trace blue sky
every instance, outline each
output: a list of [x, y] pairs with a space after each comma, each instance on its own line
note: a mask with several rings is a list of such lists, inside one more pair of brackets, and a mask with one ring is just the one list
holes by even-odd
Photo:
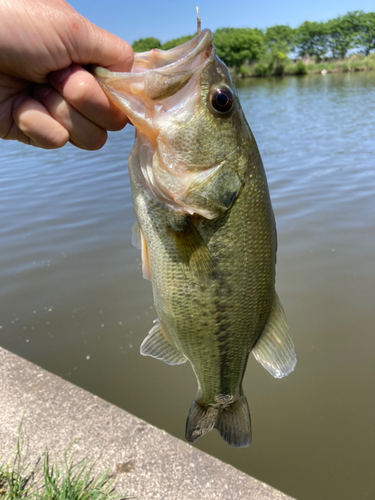
[[250, 0], [246, 1], [234, 0], [135, 0], [131, 2], [124, 0], [70, 0], [69, 3], [80, 13], [99, 26], [117, 35], [131, 43], [136, 39], [152, 36], [157, 38], [164, 42], [170, 39], [193, 33], [196, 29], [195, 5], [199, 5], [202, 21], [202, 27], [214, 30], [220, 27], [254, 27], [263, 28], [277, 24], [288, 24], [294, 28], [305, 20], [316, 21], [324, 21], [353, 10], [375, 11], [375, 0]]

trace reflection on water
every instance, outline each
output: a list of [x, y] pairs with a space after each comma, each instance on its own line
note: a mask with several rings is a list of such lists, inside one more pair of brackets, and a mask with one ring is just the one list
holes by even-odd
[[[374, 259], [375, 73], [369, 73], [242, 81], [238, 83], [240, 98], [264, 160], [277, 221], [279, 245], [276, 283], [295, 341], [298, 358], [297, 370], [284, 380], [274, 380], [251, 357], [244, 384], [252, 416], [254, 442], [248, 450], [231, 449], [213, 432], [199, 440], [196, 446], [301, 500], [370, 498], [374, 494], [373, 465], [370, 443], [373, 437], [374, 327]], [[57, 151], [43, 151], [14, 143], [1, 142], [0, 225], [0, 345], [28, 359], [183, 439], [185, 418], [196, 391], [196, 381], [188, 364], [174, 367], [139, 355], [139, 346], [155, 319], [150, 284], [141, 278], [139, 253], [130, 244], [131, 227], [134, 221], [126, 164], [135, 131], [131, 127], [110, 136], [108, 144], [99, 152], [84, 152], [69, 146]]]

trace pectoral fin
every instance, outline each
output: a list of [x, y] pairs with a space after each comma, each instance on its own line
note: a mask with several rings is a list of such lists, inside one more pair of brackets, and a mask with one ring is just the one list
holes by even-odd
[[186, 272], [195, 283], [202, 284], [207, 281], [207, 280], [216, 276], [216, 272], [211, 253], [210, 252], [201, 235], [192, 222], [190, 218], [187, 218], [187, 222], [181, 231], [175, 231], [171, 229], [179, 256], [181, 261], [185, 267]]
[[136, 248], [140, 250], [141, 250], [141, 232], [140, 227], [138, 222], [135, 222], [133, 226], [132, 227], [132, 245]]
[[145, 239], [142, 230], [141, 231], [138, 221], [132, 226], [132, 245], [136, 248], [141, 250], [142, 266], [142, 274], [144, 279], [151, 280], [151, 271], [150, 267], [149, 254], [146, 240]]
[[277, 294], [275, 293], [274, 299], [270, 315], [267, 323], [260, 337], [252, 350], [252, 352], [257, 361], [275, 378], [281, 378], [286, 376], [294, 370], [297, 361], [293, 342], [288, 329], [284, 311], [281, 305]]
[[182, 364], [186, 362], [186, 357], [181, 354], [169, 341], [164, 334], [161, 326], [159, 320], [156, 320], [156, 323], [142, 343], [140, 349], [140, 353], [145, 356], [150, 356], [160, 360], [170, 365]]

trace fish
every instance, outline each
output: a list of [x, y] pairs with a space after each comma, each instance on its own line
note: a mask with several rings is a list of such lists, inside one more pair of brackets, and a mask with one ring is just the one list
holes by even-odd
[[277, 242], [276, 227], [265, 172], [257, 145], [246, 119], [228, 69], [215, 53], [212, 31], [199, 27], [196, 37], [184, 44], [166, 51], [158, 49], [136, 54], [131, 73], [112, 72], [100, 67], [92, 68], [93, 73], [110, 100], [125, 112], [136, 129], [136, 138], [128, 162], [134, 210], [137, 220], [132, 236], [133, 244], [141, 249], [143, 277], [151, 281], [157, 318], [139, 349], [142, 355], [156, 358], [170, 365], [178, 365], [189, 361], [197, 379], [198, 391], [191, 405], [186, 422], [185, 437], [191, 443], [215, 428], [228, 444], [238, 448], [251, 445], [252, 434], [249, 408], [242, 384], [250, 352], [265, 369], [276, 378], [284, 377], [295, 369], [296, 354], [283, 309], [275, 290], [275, 271]]

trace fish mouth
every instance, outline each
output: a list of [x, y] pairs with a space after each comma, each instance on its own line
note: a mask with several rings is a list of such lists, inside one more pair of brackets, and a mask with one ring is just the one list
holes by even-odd
[[212, 33], [209, 29], [204, 29], [195, 37], [191, 40], [183, 44], [168, 50], [154, 49], [150, 51], [141, 53], [135, 53], [133, 66], [131, 72], [136, 73], [153, 70], [180, 71], [191, 69], [191, 64], [198, 59], [198, 56], [203, 55], [203, 59], [208, 59], [212, 51], [212, 42], [213, 38]]
[[209, 29], [204, 29], [193, 39], [183, 44], [169, 50], [153, 49], [147, 52], [135, 53], [134, 58], [134, 62], [131, 71], [127, 73], [117, 72], [111, 72], [104, 68], [97, 66], [91, 67], [90, 70], [98, 80], [107, 83], [119, 80], [134, 79], [135, 75], [142, 77], [142, 73], [147, 73], [148, 78], [152, 78], [153, 73], [162, 74], [186, 72], [194, 70], [205, 64], [210, 57], [213, 49], [212, 42], [213, 38], [212, 33]]
[[159, 163], [154, 157], [155, 151], [160, 151], [162, 141], [159, 140], [163, 132], [163, 124], [168, 117], [172, 117], [170, 124], [182, 108], [187, 121], [201, 101], [200, 77], [205, 68], [214, 61], [215, 54], [212, 42], [213, 37], [210, 30], [205, 29], [189, 42], [165, 51], [157, 49], [135, 54], [133, 66], [130, 72], [111, 72], [103, 68], [97, 67], [90, 69], [111, 101], [123, 110], [137, 130], [138, 143], [143, 145], [138, 152], [141, 158], [140, 165], [144, 179], [147, 185], [158, 199], [175, 209], [181, 209], [185, 204], [175, 201], [176, 196], [187, 189], [196, 172], [184, 172], [183, 176], [171, 170], [171, 161], [164, 162], [161, 155]]
[[96, 66], [89, 68], [107, 95], [119, 108], [123, 110], [137, 129], [142, 132], [147, 130], [146, 134], [152, 141], [156, 138], [157, 132], [151, 129], [156, 126], [153, 117], [157, 115], [155, 106], [162, 105], [164, 110], [169, 109], [175, 105], [176, 100], [174, 96], [191, 82], [197, 82], [200, 74], [214, 60], [215, 54], [212, 42], [213, 37], [210, 30], [205, 29], [189, 42], [165, 51], [158, 49], [135, 54], [133, 67], [130, 72], [112, 72], [104, 68]]

